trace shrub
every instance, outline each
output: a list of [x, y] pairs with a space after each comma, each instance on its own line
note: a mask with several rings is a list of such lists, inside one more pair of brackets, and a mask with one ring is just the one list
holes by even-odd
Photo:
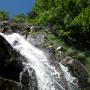
[[0, 11], [0, 18], [1, 22], [3, 20], [8, 20], [9, 18], [9, 13], [4, 11]]

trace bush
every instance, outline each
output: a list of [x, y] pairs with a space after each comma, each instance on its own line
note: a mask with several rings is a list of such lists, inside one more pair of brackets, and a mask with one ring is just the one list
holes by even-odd
[[68, 48], [67, 49], [66, 53], [65, 51], [65, 56], [68, 56], [75, 57], [75, 55], [76, 55], [78, 51], [76, 49]]
[[[69, 25], [69, 27], [68, 25], [66, 29], [71, 32], [71, 37], [75, 38], [76, 40], [81, 42], [90, 41], [90, 7], [88, 7], [83, 10], [82, 11], [78, 16], [74, 18], [74, 19]], [[78, 34], [78, 38], [77, 36]]]
[[6, 20], [10, 19], [9, 18], [9, 13], [4, 11], [0, 11], [0, 19], [1, 21]]

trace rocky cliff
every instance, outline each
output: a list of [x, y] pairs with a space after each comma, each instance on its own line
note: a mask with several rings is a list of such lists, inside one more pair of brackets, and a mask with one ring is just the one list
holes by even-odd
[[[37, 83], [33, 86], [32, 87], [32, 83], [33, 81], [37, 82], [36, 78], [36, 76], [35, 71], [31, 68], [27, 70], [27, 68], [24, 72], [25, 65], [22, 64], [23, 61], [26, 61], [26, 58], [21, 55], [19, 55], [21, 54], [12, 48], [12, 47], [3, 36], [0, 35], [0, 90], [28, 90], [32, 90], [33, 87], [33, 89], [34, 90], [37, 90]], [[32, 80], [32, 76], [29, 75], [29, 73], [30, 71], [32, 75], [33, 74], [35, 80]], [[29, 82], [26, 81], [29, 80]], [[23, 86], [23, 89], [22, 88]]]

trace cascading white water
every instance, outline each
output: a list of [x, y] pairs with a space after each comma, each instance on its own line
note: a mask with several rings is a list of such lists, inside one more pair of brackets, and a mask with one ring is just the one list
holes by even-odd
[[[44, 52], [38, 49], [33, 46], [20, 35], [16, 33], [14, 33], [10, 35], [5, 35], [1, 33], [1, 35], [5, 37], [6, 39], [13, 47], [14, 48], [18, 51], [24, 56], [27, 58], [28, 62], [27, 64], [31, 66], [36, 72], [38, 83], [39, 87], [38, 85], [39, 90], [65, 90], [65, 88], [57, 82], [57, 79], [60, 78], [61, 73], [59, 71], [58, 73], [54, 66], [50, 65], [48, 60], [47, 57], [46, 57]], [[59, 88], [55, 88], [57, 87], [54, 85], [58, 85]], [[73, 90], [75, 89], [70, 89]]]

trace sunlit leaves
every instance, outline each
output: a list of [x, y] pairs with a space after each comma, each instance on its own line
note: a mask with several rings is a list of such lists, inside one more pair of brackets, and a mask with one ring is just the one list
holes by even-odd
[[4, 11], [0, 11], [0, 20], [5, 20], [9, 19], [9, 13]]

